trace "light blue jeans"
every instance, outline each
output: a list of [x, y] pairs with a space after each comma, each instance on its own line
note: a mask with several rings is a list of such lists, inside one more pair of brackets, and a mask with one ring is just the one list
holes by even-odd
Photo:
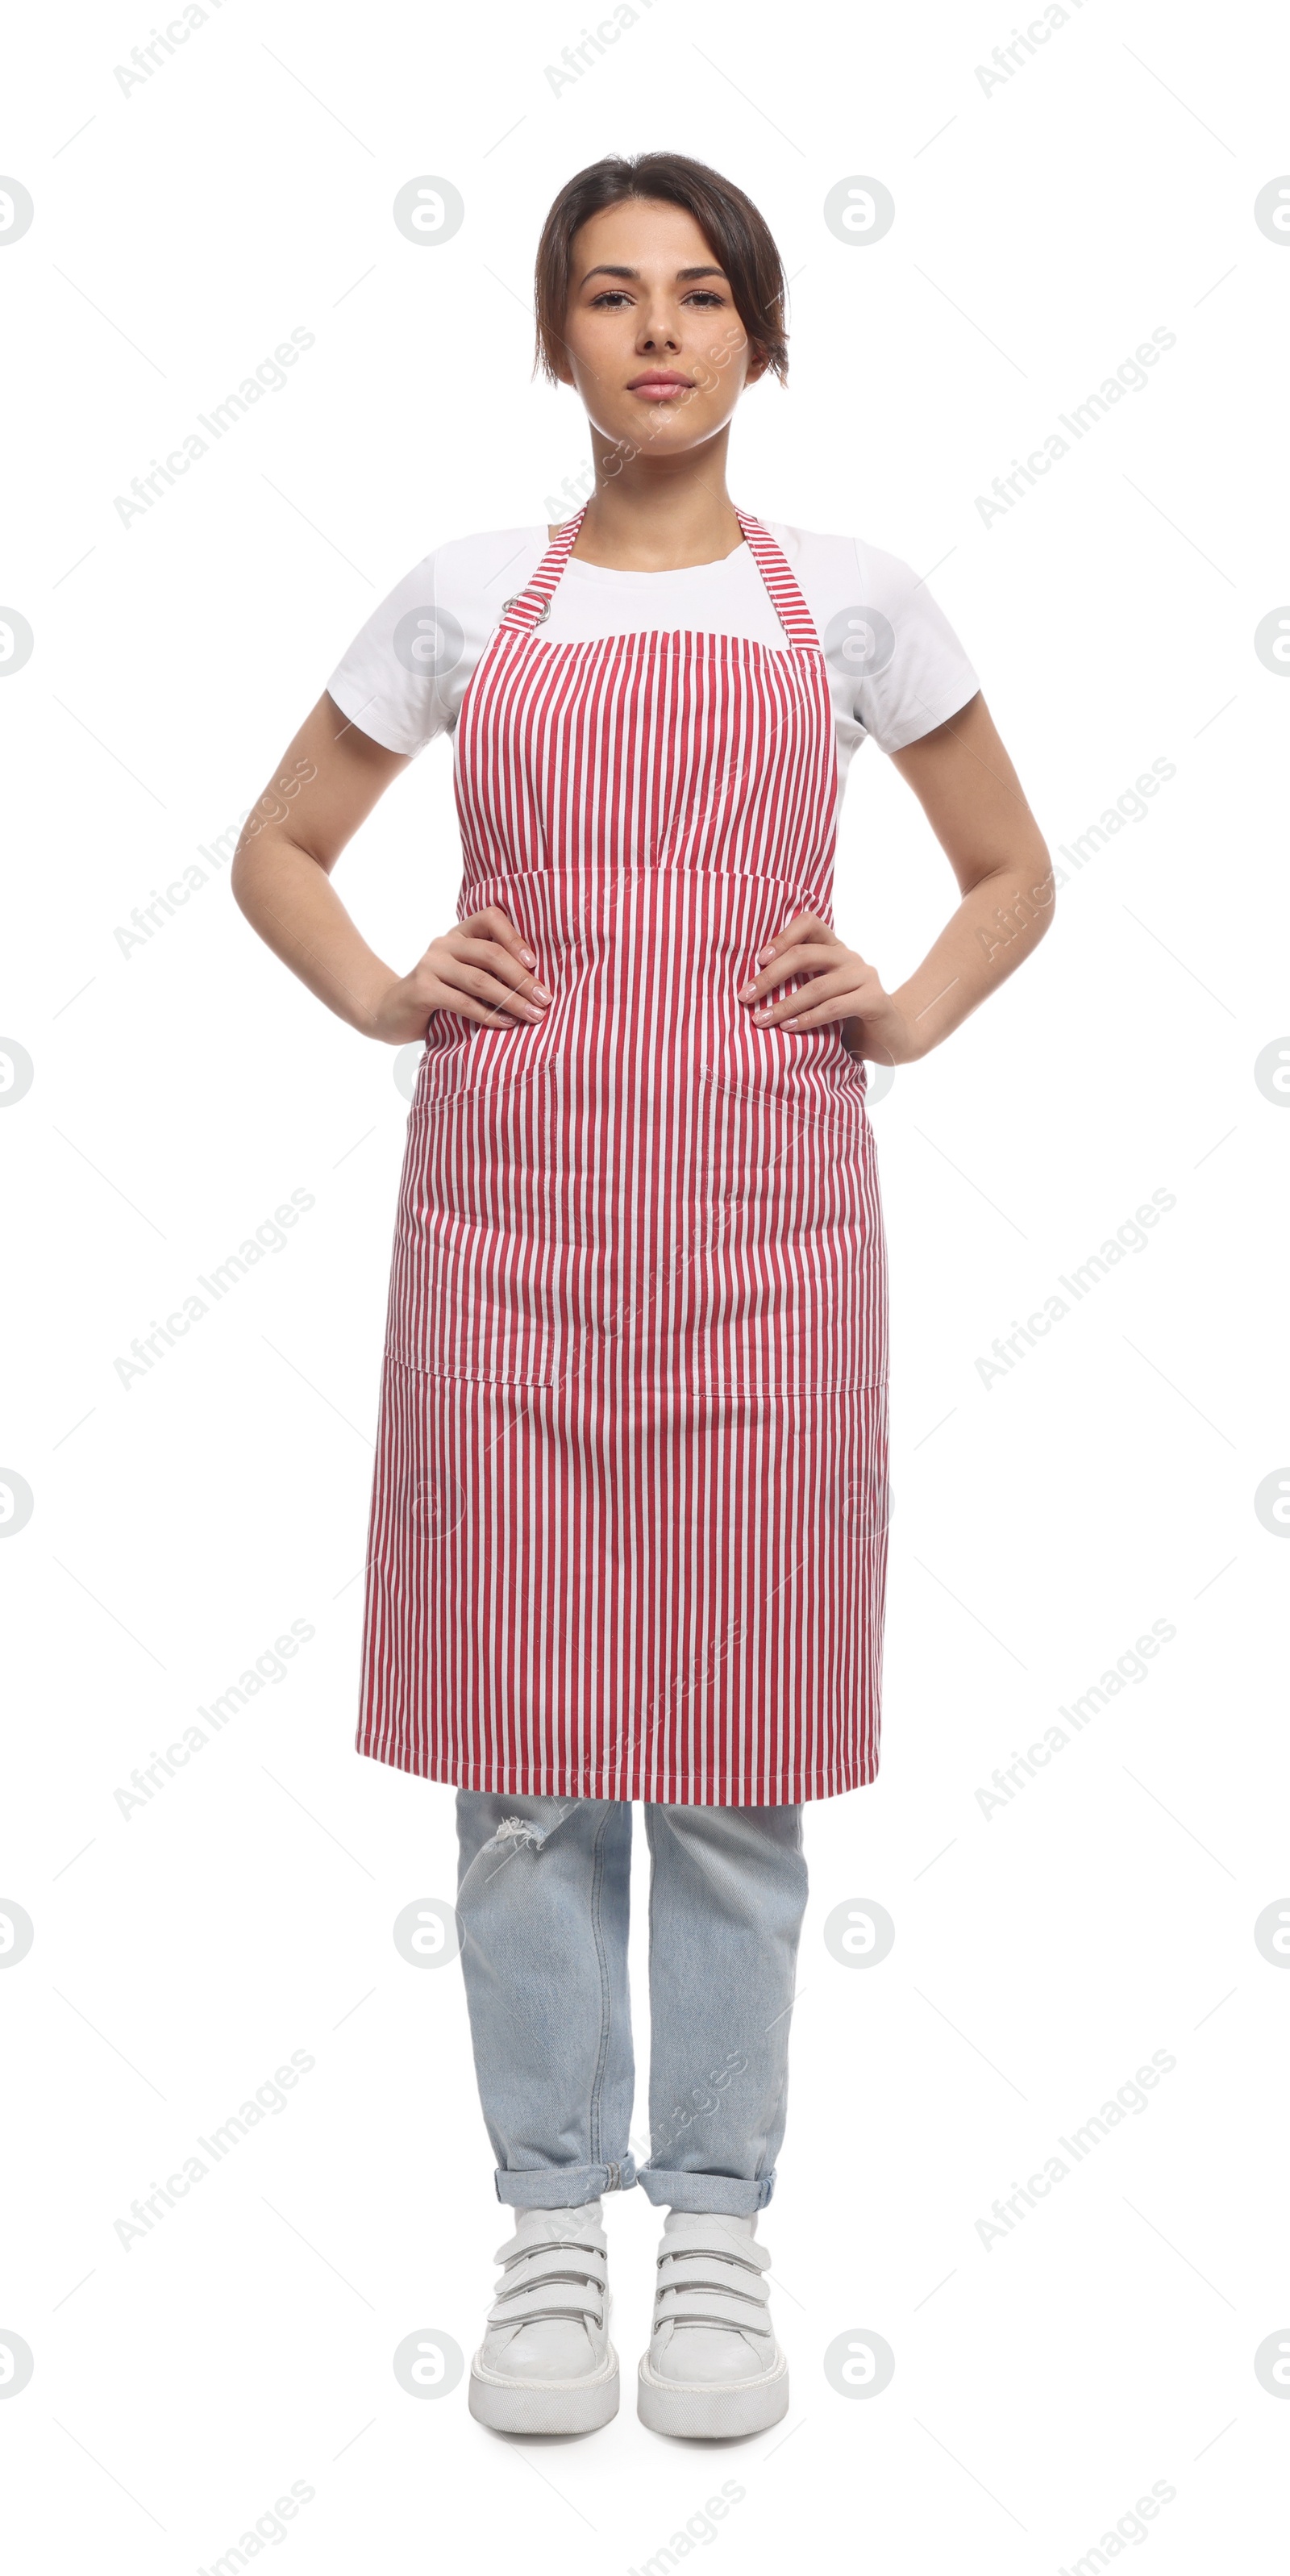
[[628, 1991], [629, 1867], [633, 1810], [630, 1802], [507, 1796], [461, 1790], [457, 1794], [461, 1954], [481, 2103], [495, 2157], [498, 2200], [517, 2207], [569, 2208], [639, 2182], [652, 2202], [692, 2212], [752, 2213], [770, 2202], [785, 2124], [788, 2048], [797, 1946], [807, 1892], [800, 1805], [732, 1807], [644, 1803], [651, 1866], [649, 1913], [650, 2082], [648, 2159], [639, 2168], [629, 2142], [635, 2080]]

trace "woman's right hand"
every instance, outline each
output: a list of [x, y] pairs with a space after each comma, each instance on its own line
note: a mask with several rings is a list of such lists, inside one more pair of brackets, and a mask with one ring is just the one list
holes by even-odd
[[532, 973], [536, 960], [506, 913], [496, 905], [475, 913], [434, 940], [409, 974], [399, 977], [362, 937], [330, 880], [340, 855], [390, 783], [410, 762], [363, 734], [324, 692], [285, 754], [280, 772], [247, 820], [231, 869], [233, 896], [260, 936], [326, 1005], [362, 1034], [396, 1045], [424, 1038], [435, 1011], [450, 1011], [487, 1027], [539, 1021], [551, 1000]]
[[376, 1001], [368, 1033], [388, 1043], [401, 1044], [424, 1038], [432, 1014], [443, 1009], [490, 1027], [512, 1018], [530, 1022], [541, 1019], [552, 998], [531, 972], [536, 962], [511, 920], [495, 905], [468, 917], [433, 941], [408, 976], [392, 979]]

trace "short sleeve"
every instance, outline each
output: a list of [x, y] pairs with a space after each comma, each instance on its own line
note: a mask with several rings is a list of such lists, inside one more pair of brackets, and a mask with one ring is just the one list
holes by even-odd
[[[888, 755], [907, 747], [959, 710], [980, 689], [979, 679], [956, 633], [923, 581], [906, 562], [856, 541], [854, 550], [859, 597], [854, 609], [856, 685], [851, 710], [854, 719]], [[829, 659], [850, 663], [844, 607]]]
[[361, 627], [325, 685], [329, 695], [354, 725], [390, 750], [412, 758], [438, 735], [453, 732], [468, 685], [509, 596], [521, 590], [538, 566], [549, 542], [545, 525], [476, 532], [441, 544], [400, 581]]
[[325, 685], [328, 695], [356, 727], [391, 751], [412, 757], [449, 725], [451, 713], [442, 684], [461, 648], [460, 625], [446, 618], [437, 596], [438, 556], [431, 553], [396, 585], [356, 634]]

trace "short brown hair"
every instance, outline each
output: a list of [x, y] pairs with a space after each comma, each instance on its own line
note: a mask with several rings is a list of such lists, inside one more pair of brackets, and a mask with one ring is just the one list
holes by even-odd
[[535, 271], [536, 369], [558, 383], [557, 360], [563, 351], [574, 238], [583, 224], [602, 209], [630, 198], [668, 202], [688, 210], [702, 230], [730, 282], [736, 309], [751, 342], [765, 355], [769, 371], [785, 381], [788, 361], [784, 313], [786, 286], [780, 254], [765, 219], [744, 192], [713, 169], [680, 153], [652, 152], [631, 157], [608, 156], [579, 172], [565, 184], [549, 210], [540, 238]]

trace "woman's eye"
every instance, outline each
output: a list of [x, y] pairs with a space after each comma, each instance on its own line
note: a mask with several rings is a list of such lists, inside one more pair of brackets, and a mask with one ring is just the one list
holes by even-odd
[[[628, 299], [625, 290], [603, 290], [592, 298], [590, 309], [608, 309], [621, 307]], [[714, 290], [693, 290], [682, 299], [687, 303], [694, 303], [711, 308], [719, 308], [725, 300], [721, 294]]]

